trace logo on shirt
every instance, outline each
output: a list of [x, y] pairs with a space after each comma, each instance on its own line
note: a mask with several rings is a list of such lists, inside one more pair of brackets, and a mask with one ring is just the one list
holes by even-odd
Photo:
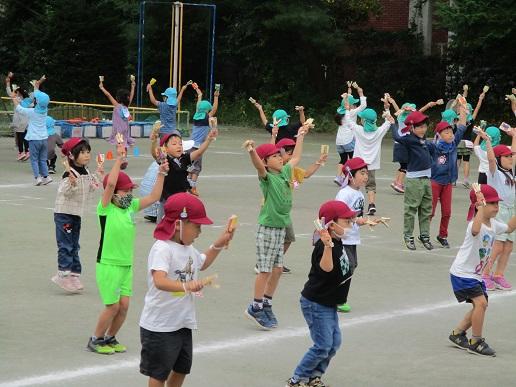
[[480, 262], [475, 269], [475, 273], [480, 275], [487, 264], [490, 256], [491, 250], [494, 240], [489, 234], [484, 234], [482, 238], [482, 246], [479, 250], [479, 254]]
[[193, 268], [193, 261], [192, 257], [189, 257], [187, 262], [185, 266], [182, 270], [176, 270], [175, 272], [177, 280], [181, 281], [182, 282], [186, 282], [192, 280], [193, 280], [194, 271]]
[[446, 155], [442, 155], [440, 156], [439, 156], [437, 160], [438, 164], [442, 165], [446, 164], [447, 160], [447, 156]]

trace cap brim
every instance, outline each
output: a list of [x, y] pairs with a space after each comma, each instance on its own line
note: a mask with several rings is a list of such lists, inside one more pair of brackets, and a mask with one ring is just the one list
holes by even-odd
[[126, 186], [120, 187], [118, 187], [115, 189], [125, 191], [130, 189], [134, 189], [139, 187], [138, 184], [133, 183], [131, 184]]
[[156, 227], [153, 234], [155, 239], [162, 240], [168, 240], [172, 237], [175, 232], [175, 225], [176, 219], [173, 220], [169, 218], [164, 217], [159, 223]]
[[209, 225], [213, 224], [213, 222], [209, 217], [205, 216], [206, 217], [195, 219], [187, 219], [191, 222], [196, 224], [205, 225]]

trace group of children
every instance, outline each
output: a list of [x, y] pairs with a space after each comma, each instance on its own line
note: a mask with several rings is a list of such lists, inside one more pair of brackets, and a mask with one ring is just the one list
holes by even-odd
[[[109, 173], [105, 174], [102, 159], [97, 160], [97, 170], [90, 173], [91, 147], [85, 138], [72, 138], [62, 145], [66, 169], [58, 188], [54, 214], [58, 252], [58, 270], [52, 281], [68, 292], [78, 293], [85, 289], [80, 279], [82, 270], [79, 254], [81, 219], [88, 202], [102, 185], [104, 190], [97, 207], [100, 236], [96, 267], [97, 284], [104, 307], [86, 347], [93, 352], [106, 355], [127, 350], [116, 337], [126, 318], [132, 287], [136, 213], [159, 202], [154, 235], [155, 241], [149, 253], [147, 271], [148, 289], [140, 322], [141, 352], [140, 373], [149, 376], [149, 386], [181, 386], [192, 365], [192, 329], [197, 329], [193, 296], [211, 281], [199, 278], [199, 271], [207, 269], [233, 237], [234, 228], [228, 226], [203, 254], [192, 246], [202, 226], [212, 223], [197, 195], [196, 182], [201, 169], [201, 158], [217, 135], [215, 114], [218, 107], [218, 90], [212, 104], [202, 99], [202, 92], [196, 86], [197, 101], [191, 149], [186, 152], [175, 119], [178, 105], [189, 82], [178, 94], [174, 88], [166, 88], [163, 102], [154, 99], [151, 83], [147, 87], [151, 102], [158, 107], [161, 122], [151, 135], [151, 152], [157, 166], [150, 171], [153, 182], [149, 193], [139, 199], [133, 196], [134, 183], [125, 172], [127, 147], [131, 146], [128, 109], [134, 93], [134, 82], [130, 92], [119, 92], [115, 100], [100, 82], [100, 88], [114, 105], [112, 141], [116, 144], [116, 157]], [[410, 250], [416, 249], [413, 235], [415, 216], [419, 215], [420, 241], [426, 249], [431, 250], [429, 223], [440, 200], [442, 217], [437, 239], [443, 247], [450, 247], [447, 238], [453, 184], [458, 179], [457, 154], [461, 142], [476, 113], [460, 98], [452, 116], [448, 111], [435, 127], [436, 139], [427, 141], [428, 117], [420, 111], [441, 103], [433, 101], [419, 111], [409, 103], [399, 109], [388, 93], [383, 97], [385, 123], [377, 127], [377, 112], [367, 108], [367, 101], [360, 86], [350, 82], [338, 110], [337, 150], [340, 158], [336, 180], [340, 188], [335, 199], [322, 204], [319, 210], [310, 270], [300, 298], [300, 306], [314, 343], [298, 364], [286, 386], [325, 386], [322, 377], [341, 344], [338, 311], [350, 311], [347, 301], [352, 277], [358, 265], [357, 247], [360, 243], [360, 225], [377, 226], [384, 218], [368, 218], [376, 213], [376, 192], [375, 171], [380, 168], [382, 138], [390, 130], [399, 148], [400, 176], [393, 184], [396, 191], [404, 193], [404, 242]], [[487, 304], [487, 290], [512, 288], [503, 276], [513, 244], [516, 221], [514, 214], [515, 179], [513, 155], [516, 151], [516, 130], [506, 132], [512, 136], [512, 148], [498, 144], [500, 135], [490, 128], [480, 130], [473, 146], [474, 152], [486, 158], [485, 182], [470, 191], [471, 205], [465, 239], [450, 270], [452, 288], [459, 302], [472, 302], [473, 308], [455, 328], [449, 338], [457, 346], [477, 354], [491, 356], [495, 353], [482, 338], [482, 324]], [[289, 115], [283, 110], [276, 110], [269, 123], [261, 105], [254, 101], [264, 126], [271, 134], [271, 142], [257, 146], [249, 139], [244, 145], [257, 172], [263, 201], [260, 208], [256, 238], [257, 275], [254, 282], [253, 300], [244, 311], [245, 315], [262, 329], [271, 330], [279, 325], [272, 308], [272, 300], [283, 272], [284, 255], [295, 238], [291, 216], [294, 190], [326, 162], [328, 155], [326, 149], [305, 171], [299, 167], [305, 137], [313, 126], [312, 120], [305, 118], [303, 106], [297, 107], [301, 122], [289, 125]], [[39, 90], [35, 87], [36, 108], [18, 107], [22, 94], [13, 96], [16, 112], [29, 118], [29, 133], [39, 133], [40, 137], [26, 136], [43, 184], [48, 178], [42, 164], [43, 142], [40, 124], [45, 121], [48, 96]], [[399, 115], [397, 121], [388, 111], [393, 105]], [[366, 212], [362, 188], [367, 192], [368, 207]], [[352, 87], [359, 93], [358, 100], [351, 95]], [[472, 337], [468, 339], [466, 331], [472, 327]], [[496, 270], [491, 274], [496, 259]]]

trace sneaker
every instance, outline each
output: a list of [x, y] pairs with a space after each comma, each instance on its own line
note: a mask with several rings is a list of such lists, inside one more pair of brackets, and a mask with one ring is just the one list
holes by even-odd
[[443, 248], [450, 248], [450, 246], [448, 242], [446, 237], [444, 237], [436, 236], [436, 240], [440, 243]]
[[330, 386], [324, 383], [318, 375], [317, 377], [311, 378], [308, 383], [307, 386], [314, 387], [330, 387]]
[[62, 272], [59, 272], [51, 278], [52, 283], [53, 282], [61, 288], [66, 291], [72, 293], [76, 293], [77, 289], [76, 288], [73, 284], [71, 280], [71, 275], [67, 274], [63, 274]]
[[468, 352], [470, 353], [479, 355], [495, 357], [496, 356], [496, 352], [486, 343], [484, 338], [477, 340], [473, 345], [472, 343], [472, 339], [470, 339], [469, 343]]
[[282, 273], [285, 274], [291, 274], [291, 270], [288, 267], [284, 266], [283, 265]]
[[404, 236], [404, 242], [406, 247], [410, 250], [416, 250], [416, 246], [414, 241], [414, 237], [412, 236]]
[[111, 337], [107, 339], [105, 337], [104, 342], [105, 344], [110, 347], [117, 353], [121, 353], [126, 352], [127, 348], [123, 345], [118, 342], [114, 336]]
[[402, 185], [395, 183], [397, 182], [392, 182], [390, 185], [392, 189], [398, 193], [403, 193], [405, 192]]
[[152, 223], [156, 223], [157, 219], [157, 217], [155, 216], [144, 216], [144, 220], [145, 219], [150, 222]]
[[196, 188], [197, 187], [191, 187], [189, 191], [190, 193], [191, 194], [197, 196], [199, 196], [199, 194]]
[[17, 159], [17, 161], [22, 161], [25, 155], [24, 153], [20, 152], [18, 152]]
[[309, 385], [304, 382], [300, 381], [294, 382], [292, 378], [288, 380], [286, 386], [284, 387], [308, 387]]
[[351, 310], [351, 308], [349, 304], [345, 303], [337, 306], [337, 311], [340, 312], [345, 313], [349, 313]]
[[79, 275], [75, 274], [71, 274], [70, 277], [71, 282], [73, 286], [74, 286], [76, 290], [81, 291], [85, 288], [84, 287], [80, 280]]
[[246, 310], [244, 312], [245, 316], [249, 318], [250, 320], [254, 322], [261, 328], [265, 330], [270, 330], [273, 328], [271, 323], [262, 308], [256, 312], [253, 308], [251, 303]]
[[461, 349], [467, 350], [469, 347], [469, 341], [467, 337], [466, 332], [462, 332], [461, 334], [455, 334], [452, 332], [449, 337], [449, 341], [457, 347]]
[[336, 176], [333, 181], [338, 187], [341, 187], [343, 182], [343, 180], [342, 176]]
[[46, 185], [52, 182], [54, 180], [49, 176], [45, 177], [42, 180], [42, 184], [45, 185]]
[[423, 245], [425, 249], [430, 250], [431, 250], [434, 248], [430, 241], [430, 238], [427, 236], [418, 236], [418, 241]]
[[489, 291], [493, 291], [496, 289], [496, 285], [491, 275], [482, 275], [482, 280], [483, 280], [487, 290]]
[[115, 353], [115, 349], [114, 349], [108, 345], [106, 345], [104, 340], [102, 339], [98, 339], [92, 340], [94, 339], [90, 337], [90, 338], [87, 345], [87, 349], [92, 352], [94, 352], [98, 354], [101, 354], [110, 355]]
[[507, 281], [503, 275], [501, 276], [496, 276], [496, 274], [493, 278], [494, 284], [495, 282], [495, 287], [498, 289], [507, 291], [512, 290], [512, 285]]
[[260, 271], [258, 268], [257, 263], [254, 267], [254, 271], [257, 275], [258, 273], [259, 275]]
[[43, 180], [41, 176], [39, 176], [36, 178], [35, 179], [34, 185], [36, 186], [40, 186], [42, 184]]
[[272, 310], [272, 306], [268, 305], [264, 305], [263, 307], [263, 311], [266, 317], [269, 321], [271, 325], [272, 328], [276, 328], [278, 324], [277, 318], [275, 316]]
[[48, 173], [51, 174], [56, 174], [56, 171], [54, 167], [49, 167], [48, 169]]
[[376, 208], [374, 203], [370, 203], [368, 207], [368, 210], [367, 215], [374, 216], [376, 212]]
[[466, 180], [462, 182], [462, 186], [467, 189], [470, 189], [471, 188], [471, 184], [467, 181]]

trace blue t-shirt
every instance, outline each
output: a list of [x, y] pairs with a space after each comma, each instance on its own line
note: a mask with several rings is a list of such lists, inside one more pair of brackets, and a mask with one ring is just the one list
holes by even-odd
[[204, 119], [197, 120], [193, 120], [193, 125], [192, 129], [191, 138], [194, 142], [194, 147], [199, 148], [200, 146], [206, 139], [210, 130], [209, 123], [209, 117], [207, 113]]
[[16, 112], [20, 113], [28, 118], [28, 124], [27, 133], [25, 136], [25, 140], [29, 141], [34, 140], [47, 140], [48, 136], [46, 121], [47, 115], [46, 113], [42, 114], [36, 112], [34, 108], [25, 108], [19, 105], [16, 108]]
[[177, 105], [169, 105], [164, 102], [158, 102], [158, 108], [160, 115], [160, 119], [163, 125], [160, 130], [160, 134], [165, 134], [170, 133], [175, 130], [177, 126], [176, 119]]

